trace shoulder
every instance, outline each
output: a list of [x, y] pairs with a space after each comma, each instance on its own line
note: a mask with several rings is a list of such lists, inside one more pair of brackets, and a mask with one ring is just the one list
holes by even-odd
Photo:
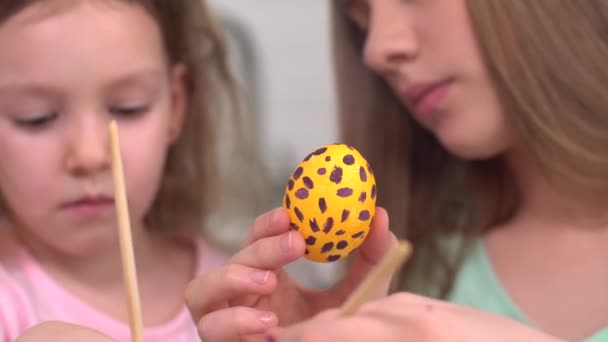
[[[23, 270], [19, 268], [18, 255], [10, 255], [7, 250], [3, 250], [0, 254], [0, 340], [13, 340], [23, 332], [34, 324], [34, 317], [28, 293], [22, 276]], [[6, 248], [6, 240], [2, 244]]]
[[20, 341], [26, 342], [43, 341], [48, 341], [50, 336], [61, 341], [77, 341], [100, 342], [111, 342], [116, 341], [102, 334], [101, 333], [86, 327], [57, 321], [48, 321], [33, 327], [20, 336]]
[[452, 290], [447, 299], [452, 302], [458, 304], [472, 307], [499, 314], [503, 316], [509, 317], [523, 323], [529, 323], [528, 320], [504, 288], [494, 270], [487, 254], [484, 240], [480, 239], [472, 244], [471, 249], [464, 259], [458, 271], [455, 276]]

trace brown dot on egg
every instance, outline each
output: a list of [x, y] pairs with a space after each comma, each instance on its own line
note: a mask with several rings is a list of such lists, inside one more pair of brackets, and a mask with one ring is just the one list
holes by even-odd
[[290, 223], [290, 227], [295, 230], [296, 230], [296, 231], [300, 229], [296, 224], [292, 223]]
[[337, 249], [341, 250], [347, 247], [348, 246], [348, 242], [344, 240], [342, 240], [338, 242], [336, 246], [337, 248]]
[[303, 176], [303, 182], [307, 189], [312, 189], [314, 188], [314, 184], [311, 178], [305, 176], [304, 178]]
[[376, 197], [376, 186], [375, 183], [372, 187], [371, 192], [371, 199], [375, 199]]
[[287, 209], [290, 209], [291, 205], [291, 201], [289, 196], [287, 193], [285, 196], [285, 205]]
[[362, 182], [366, 182], [367, 180], [367, 174], [364, 168], [361, 166], [359, 170], [360, 179]]
[[312, 246], [316, 243], [316, 238], [313, 236], [309, 236], [305, 241], [307, 245]]
[[300, 222], [303, 222], [304, 218], [304, 217], [302, 213], [298, 207], [294, 207], [294, 211], [296, 215], [296, 216]]
[[321, 155], [327, 151], [327, 147], [323, 147], [318, 149], [311, 154], [315, 155]]
[[298, 167], [294, 172], [293, 174], [293, 178], [294, 180], [298, 180], [302, 174], [304, 170], [303, 169], [302, 167]]
[[333, 249], [334, 243], [332, 242], [328, 242], [324, 244], [321, 250], [321, 253], [327, 253]]
[[308, 198], [309, 194], [308, 190], [304, 188], [301, 188], [296, 191], [295, 195], [298, 199], [303, 200], [307, 198]]
[[327, 261], [329, 262], [333, 262], [338, 260], [342, 257], [339, 255], [331, 255], [327, 257]]
[[337, 236], [341, 236], [345, 234], [345, 231], [341, 229], [337, 231], [335, 235]]
[[353, 165], [355, 161], [354, 157], [352, 155], [348, 154], [343, 157], [343, 160], [344, 164], [349, 165]]
[[334, 223], [334, 221], [332, 217], [328, 217], [324, 225], [323, 232], [327, 234], [328, 233], [330, 232], [333, 227]]
[[325, 175], [327, 171], [326, 168], [320, 168], [317, 170], [317, 174], [320, 175]]
[[321, 211], [321, 213], [325, 213], [327, 209], [327, 206], [325, 198], [321, 197], [318, 202], [319, 208]]
[[348, 218], [350, 214], [350, 211], [346, 209], [345, 208], [342, 212], [341, 219], [341, 223], [345, 222]]
[[291, 179], [289, 179], [288, 184], [288, 188], [290, 191], [293, 190], [295, 182], [294, 184], [294, 181]]
[[370, 214], [368, 210], [364, 210], [359, 213], [359, 220], [364, 221], [368, 220], [370, 218]]
[[362, 192], [359, 197], [359, 202], [364, 203], [366, 199], [367, 195], [366, 192]]
[[357, 232], [357, 233], [352, 235], [352, 239], [353, 238], [355, 239], [360, 237], [363, 236], [364, 232], [365, 231], [359, 231], [361, 232]]
[[327, 162], [331, 161], [331, 156], [326, 156], [325, 161]]
[[316, 218], [309, 220], [309, 222], [310, 226], [312, 231], [315, 232], [319, 232], [320, 230], [319, 226], [316, 220]]
[[348, 187], [344, 187], [337, 190], [337, 196], [344, 198], [351, 196], [353, 192], [353, 189]]
[[330, 181], [336, 184], [339, 184], [342, 180], [343, 171], [342, 168], [335, 166], [330, 175]]

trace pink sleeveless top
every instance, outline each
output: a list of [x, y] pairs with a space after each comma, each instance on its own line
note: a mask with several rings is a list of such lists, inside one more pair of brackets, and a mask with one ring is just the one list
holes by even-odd
[[[36, 325], [49, 320], [66, 322], [91, 328], [101, 332], [118, 341], [130, 342], [130, 332], [128, 323], [116, 320], [98, 311], [64, 289], [49, 276], [35, 259], [22, 247], [15, 244], [7, 247], [7, 239], [2, 239], [0, 255], [0, 342], [13, 341], [26, 330]], [[195, 324], [191, 320], [188, 309], [184, 305], [180, 311], [171, 321], [159, 326], [144, 328], [144, 338], [146, 342], [200, 342]], [[223, 263], [227, 257], [201, 240], [197, 243], [197, 275], [205, 273]]]

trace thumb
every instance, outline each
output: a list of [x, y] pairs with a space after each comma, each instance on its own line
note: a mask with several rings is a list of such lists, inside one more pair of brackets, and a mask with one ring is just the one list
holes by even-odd
[[[377, 264], [381, 262], [386, 253], [398, 244], [398, 241], [394, 234], [390, 231], [388, 214], [384, 208], [378, 207], [368, 236], [357, 252], [351, 268], [345, 278], [330, 291], [342, 297], [348, 296]], [[392, 276], [385, 280], [382, 284], [376, 291], [375, 298], [386, 295], [388, 292]]]
[[266, 340], [274, 342], [295, 342], [304, 340], [321, 342], [328, 341], [334, 341], [336, 340], [327, 334], [332, 331], [332, 327], [335, 327], [336, 323], [339, 322], [339, 311], [336, 309], [332, 309], [321, 312], [311, 319], [300, 322], [289, 326], [272, 328], [266, 335]]

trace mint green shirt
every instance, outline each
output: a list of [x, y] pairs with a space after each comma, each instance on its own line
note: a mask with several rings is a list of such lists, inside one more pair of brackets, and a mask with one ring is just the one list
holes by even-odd
[[[461, 268], [457, 275], [452, 292], [447, 299], [452, 302], [469, 306], [496, 313], [513, 319], [528, 325], [535, 326], [526, 317], [509, 296], [499, 282], [494, 272], [487, 256], [483, 242], [480, 241], [475, 243], [471, 254], [465, 259]], [[608, 326], [583, 341], [586, 342], [608, 342]]]

